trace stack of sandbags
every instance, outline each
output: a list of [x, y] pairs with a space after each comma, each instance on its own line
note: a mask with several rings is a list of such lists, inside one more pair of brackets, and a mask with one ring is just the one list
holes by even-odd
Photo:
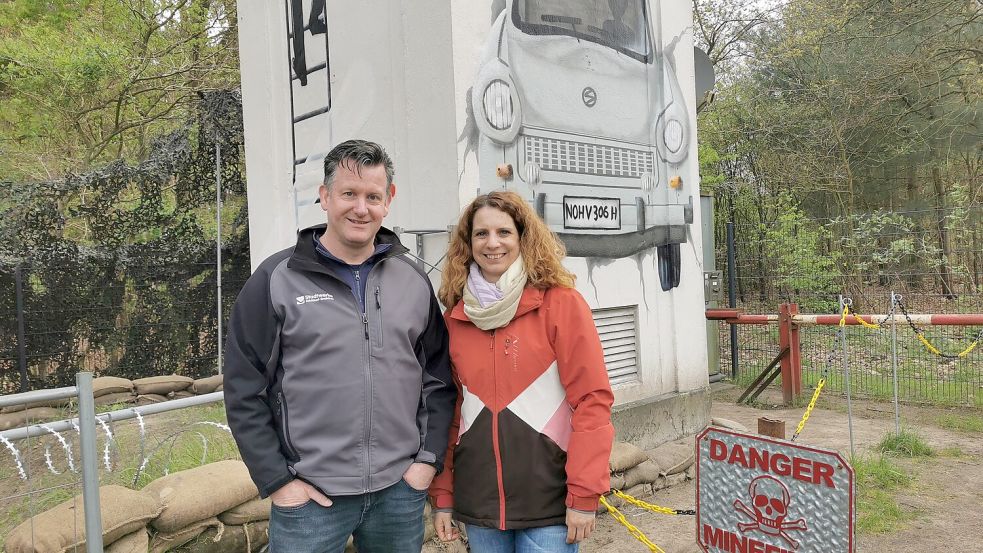
[[0, 431], [21, 427], [36, 423], [59, 419], [62, 418], [62, 410], [51, 407], [36, 407], [26, 408], [22, 405], [17, 405], [18, 409], [6, 410], [0, 414]]
[[[6, 538], [4, 548], [7, 553], [60, 553], [65, 551], [84, 550], [86, 541], [83, 502], [82, 496], [78, 496], [21, 523]], [[120, 540], [129, 543], [139, 541], [141, 532], [146, 537], [146, 523], [161, 514], [162, 506], [153, 496], [142, 491], [131, 490], [121, 486], [109, 485], [100, 488], [100, 509], [102, 521], [102, 539], [107, 551], [114, 553], [133, 551], [124, 547], [113, 549], [113, 545]], [[146, 544], [145, 537], [142, 543]]]
[[[93, 394], [96, 407], [125, 403], [134, 403], [144, 405], [210, 393], [222, 390], [222, 374], [194, 380], [188, 377], [173, 374], [138, 379], [133, 381], [125, 378], [110, 376], [103, 376], [93, 379]], [[71, 397], [3, 407], [0, 411], [0, 431], [26, 426], [34, 423], [62, 419], [75, 414], [65, 414], [60, 408], [70, 405]]]
[[[656, 491], [684, 482], [688, 478], [693, 478], [694, 448], [691, 437], [664, 444], [653, 450], [646, 452], [629, 443], [618, 442], [614, 444], [609, 462], [611, 473], [611, 488], [622, 491], [626, 494], [639, 499], [649, 496]], [[622, 499], [612, 494], [605, 499], [616, 508], [625, 504]], [[604, 511], [604, 507], [600, 505], [599, 510]]]
[[658, 479], [652, 482], [653, 491], [655, 491], [682, 483], [695, 477], [695, 446], [693, 437], [684, 437], [672, 442], [665, 443], [648, 452], [649, 457], [660, 466], [660, 474]]
[[[168, 375], [149, 377], [134, 380], [133, 382], [137, 398], [137, 405], [143, 405], [168, 401], [170, 393], [172, 399], [179, 392], [183, 392], [192, 386], [193, 380], [189, 377], [174, 374]], [[182, 393], [181, 397], [185, 397]]]
[[268, 532], [271, 503], [270, 499], [261, 499], [256, 496], [217, 515], [218, 520], [222, 526], [215, 528], [208, 528], [180, 549], [189, 553], [218, 553], [228, 551], [247, 552], [257, 551], [268, 543]]
[[268, 520], [262, 520], [238, 525], [209, 528], [185, 545], [179, 549], [184, 553], [216, 553], [239, 552], [256, 552], [262, 549], [269, 541], [268, 530]]
[[[611, 474], [611, 487], [634, 497], [643, 497], [651, 494], [651, 481], [659, 476], [659, 468], [648, 456], [644, 451], [632, 444], [624, 442], [614, 442], [609, 460], [609, 467]], [[617, 507], [623, 503], [621, 499], [612, 495], [607, 498], [608, 502]], [[603, 511], [604, 507], [600, 505], [599, 509]]]
[[136, 399], [133, 382], [125, 378], [109, 376], [104, 376], [93, 379], [93, 392], [96, 407], [101, 406], [119, 403], [133, 403]]
[[223, 379], [223, 375], [219, 374], [199, 379], [193, 381], [190, 390], [196, 395], [201, 395], [211, 393], [218, 391], [222, 391]]
[[143, 490], [163, 504], [163, 510], [150, 524], [155, 532], [151, 540], [149, 551], [157, 553], [176, 548], [194, 539], [210, 528], [216, 528], [216, 537], [224, 531], [225, 526], [217, 517], [253, 498], [256, 494], [256, 489], [242, 461], [231, 460], [212, 463], [191, 469], [170, 474], [148, 484]]

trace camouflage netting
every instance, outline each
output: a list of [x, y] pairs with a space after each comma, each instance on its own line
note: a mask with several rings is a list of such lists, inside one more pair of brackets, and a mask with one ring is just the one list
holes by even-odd
[[[197, 378], [216, 372], [217, 359], [215, 207], [216, 183], [216, 149], [218, 145], [223, 202], [222, 291], [226, 315], [249, 270], [241, 101], [237, 92], [221, 91], [202, 95], [196, 113], [181, 128], [156, 140], [147, 159], [134, 164], [119, 160], [95, 171], [46, 182], [0, 186], [0, 394], [21, 391], [20, 363], [26, 358], [28, 390], [70, 385], [79, 370], [134, 379], [147, 376], [175, 373]], [[18, 349], [18, 315], [15, 275], [19, 270], [22, 280], [24, 355]]]

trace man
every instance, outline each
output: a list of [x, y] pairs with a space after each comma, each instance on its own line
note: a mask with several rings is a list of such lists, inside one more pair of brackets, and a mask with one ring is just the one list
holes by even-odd
[[351, 534], [360, 553], [418, 551], [422, 548], [424, 502], [431, 479], [441, 469], [456, 397], [448, 359], [447, 332], [428, 277], [404, 255], [407, 251], [394, 233], [380, 226], [394, 196], [392, 160], [378, 144], [353, 139], [337, 146], [325, 157], [320, 202], [328, 223], [300, 231], [296, 246], [268, 257], [245, 284], [232, 311], [225, 360], [225, 397], [228, 420], [243, 459], [262, 497], [271, 497], [270, 546], [271, 553], [341, 552]]

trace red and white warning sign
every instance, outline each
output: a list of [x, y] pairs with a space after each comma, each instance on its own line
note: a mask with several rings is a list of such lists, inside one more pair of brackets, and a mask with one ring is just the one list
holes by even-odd
[[835, 451], [720, 428], [710, 427], [697, 436], [697, 497], [696, 504], [697, 542], [704, 551], [716, 553], [854, 553], [854, 473], [852, 467]]

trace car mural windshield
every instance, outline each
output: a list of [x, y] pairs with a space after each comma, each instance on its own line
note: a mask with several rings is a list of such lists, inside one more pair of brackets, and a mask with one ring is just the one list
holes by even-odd
[[645, 0], [515, 0], [513, 7], [513, 20], [516, 26], [525, 33], [535, 35], [564, 35], [576, 37], [607, 46], [641, 61], [649, 61], [649, 46]]

